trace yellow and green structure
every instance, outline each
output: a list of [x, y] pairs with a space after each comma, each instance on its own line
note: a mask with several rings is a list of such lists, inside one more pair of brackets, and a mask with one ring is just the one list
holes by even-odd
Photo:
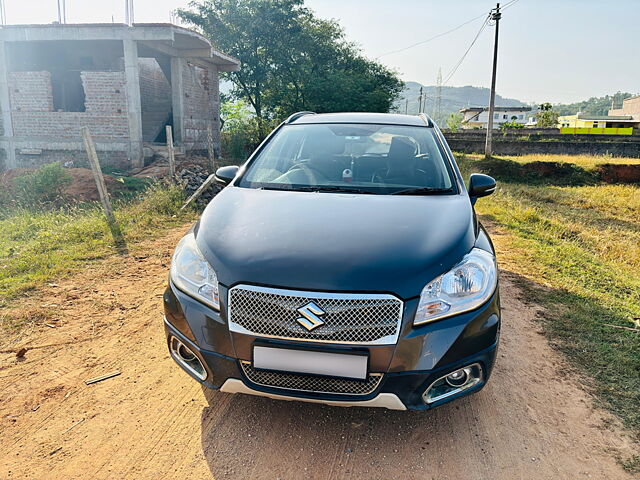
[[562, 134], [595, 134], [618, 135], [632, 135], [634, 128], [640, 126], [640, 122], [631, 115], [594, 115], [578, 113], [574, 115], [560, 116], [558, 119], [558, 126]]

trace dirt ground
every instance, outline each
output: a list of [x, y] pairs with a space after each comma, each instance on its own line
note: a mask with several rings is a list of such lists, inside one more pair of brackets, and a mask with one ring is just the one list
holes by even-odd
[[[171, 250], [185, 229], [178, 229], [148, 245], [148, 255], [106, 261], [81, 274], [49, 286], [19, 304], [17, 312], [52, 311], [49, 319], [22, 332], [20, 338], [4, 339], [0, 355], [0, 479], [243, 478], [291, 479], [295, 478], [512, 479], [631, 479], [615, 458], [629, 458], [637, 449], [613, 417], [594, 407], [592, 398], [582, 390], [562, 358], [550, 348], [535, 319], [543, 311], [525, 300], [508, 272], [502, 273], [503, 331], [498, 361], [489, 385], [481, 393], [428, 412], [395, 412], [378, 409], [342, 408], [204, 391], [169, 359], [162, 326], [161, 297], [166, 279]], [[87, 387], [83, 380], [120, 369], [121, 375]], [[25, 346], [29, 349], [21, 360], [11, 351]]]

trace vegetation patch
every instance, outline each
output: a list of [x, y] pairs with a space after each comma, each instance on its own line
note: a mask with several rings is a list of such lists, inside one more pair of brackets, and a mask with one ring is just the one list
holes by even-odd
[[494, 236], [502, 268], [514, 273], [531, 299], [546, 307], [547, 313], [542, 320], [552, 344], [566, 354], [579, 372], [584, 374], [584, 382], [604, 405], [619, 416], [628, 427], [640, 434], [640, 333], [629, 329], [640, 328], [640, 186], [598, 184], [594, 176], [589, 183], [582, 175], [568, 175], [562, 178], [551, 177], [532, 182], [527, 177], [518, 175], [514, 165], [523, 163], [513, 159], [498, 159], [501, 169], [495, 170], [496, 163], [462, 157], [460, 162], [467, 177], [470, 172], [487, 170], [502, 179], [494, 196], [479, 201], [476, 208], [485, 222], [493, 224], [496, 230], [505, 234]]
[[[12, 169], [0, 175], [0, 210], [7, 210], [20, 207], [33, 209], [52, 208], [62, 207], [70, 203], [78, 202], [97, 201], [99, 197], [93, 174], [88, 168], [64, 168], [58, 162], [42, 166], [38, 169], [28, 169], [24, 168]], [[104, 179], [108, 190], [113, 197], [125, 197], [134, 195], [148, 187], [150, 182], [144, 179], [115, 174], [111, 175], [105, 174]]]
[[[10, 300], [51, 280], [66, 275], [94, 261], [118, 253], [118, 249], [100, 206], [96, 203], [87, 203], [63, 208], [38, 210], [19, 207], [0, 211], [0, 307], [7, 305]], [[164, 233], [169, 227], [181, 224], [194, 218], [195, 212], [179, 210], [186, 196], [181, 188], [156, 185], [134, 198], [115, 202], [115, 215], [128, 252], [134, 251], [139, 241]]]
[[487, 159], [480, 155], [460, 154], [457, 160], [463, 165], [467, 164], [483, 171], [501, 181], [513, 183], [524, 182], [529, 183], [573, 186], [580, 185], [594, 185], [600, 183], [640, 183], [640, 158], [614, 158], [607, 156], [591, 156], [581, 155], [577, 156], [529, 155], [508, 157], [498, 156]]

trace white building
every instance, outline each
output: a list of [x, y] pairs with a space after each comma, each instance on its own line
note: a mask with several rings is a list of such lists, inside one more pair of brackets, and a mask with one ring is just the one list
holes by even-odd
[[[531, 107], [494, 107], [493, 128], [499, 128], [504, 122], [515, 122], [524, 125], [529, 121], [529, 117], [528, 113], [532, 111]], [[489, 119], [488, 111], [488, 107], [472, 107], [459, 110], [463, 115], [462, 124], [463, 128], [487, 128]]]

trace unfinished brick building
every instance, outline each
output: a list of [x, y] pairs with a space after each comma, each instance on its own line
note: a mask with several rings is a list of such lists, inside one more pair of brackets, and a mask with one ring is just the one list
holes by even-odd
[[168, 24], [93, 24], [63, 25], [9, 25], [0, 29], [0, 147], [3, 151], [0, 168], [27, 167], [58, 161], [72, 160], [81, 165], [86, 159], [81, 137], [81, 127], [88, 126], [93, 135], [101, 162], [122, 168], [143, 166], [144, 143], [165, 142], [165, 125], [172, 125], [176, 147], [185, 152], [206, 149], [208, 127], [212, 127], [214, 144], [219, 149], [219, 71], [238, 71], [240, 61], [214, 49], [206, 38], [196, 32]]

